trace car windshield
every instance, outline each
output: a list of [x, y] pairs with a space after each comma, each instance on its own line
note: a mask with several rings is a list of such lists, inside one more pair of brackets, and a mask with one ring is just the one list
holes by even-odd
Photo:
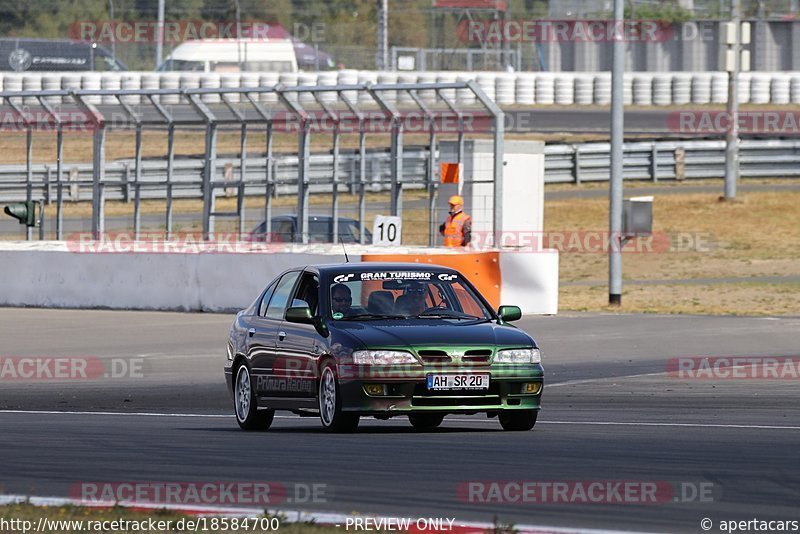
[[487, 320], [493, 318], [491, 313], [471, 288], [458, 274], [423, 271], [376, 271], [336, 274], [332, 276], [329, 288], [331, 318], [338, 320], [367, 320], [390, 319], [444, 319], [456, 321]]

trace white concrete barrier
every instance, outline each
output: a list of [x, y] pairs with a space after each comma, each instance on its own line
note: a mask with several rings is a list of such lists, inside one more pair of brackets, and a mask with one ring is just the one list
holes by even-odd
[[750, 102], [756, 104], [765, 104], [769, 103], [770, 97], [771, 76], [767, 74], [758, 72], [753, 72], [751, 75], [750, 98]]
[[575, 104], [582, 105], [589, 105], [593, 104], [594, 94], [594, 76], [590, 74], [577, 73], [575, 77], [574, 96]]
[[[42, 77], [41, 73], [31, 73], [22, 78], [22, 91], [38, 91], [42, 90]], [[27, 97], [23, 99], [23, 103], [27, 105], [38, 105], [39, 103], [36, 97]]]
[[[436, 77], [436, 83], [455, 83], [457, 80], [457, 74], [454, 72], [440, 72]], [[440, 90], [440, 94], [446, 98], [451, 102], [455, 102], [456, 98], [456, 91], [453, 89], [443, 89], [445, 90]]]
[[[54, 90], [61, 90], [61, 75], [56, 73], [44, 73], [42, 77], [42, 89], [47, 91]], [[53, 104], [61, 104], [61, 97], [56, 96], [54, 97], [48, 97], [45, 99], [48, 103]]]
[[[134, 72], [127, 72], [122, 74], [121, 81], [121, 89], [128, 90], [137, 90], [141, 88], [141, 74]], [[128, 104], [136, 105], [140, 103], [141, 97], [137, 95], [129, 95], [122, 97], [122, 101]]]
[[[278, 73], [262, 73], [259, 78], [259, 85], [262, 87], [275, 87], [280, 82], [280, 77]], [[260, 102], [271, 103], [275, 104], [278, 100], [276, 93], [262, 93], [259, 98]]]
[[498, 105], [503, 106], [507, 106], [515, 104], [515, 75], [504, 73], [498, 75], [495, 80], [495, 100]]
[[679, 105], [687, 104], [691, 102], [691, 88], [692, 78], [691, 74], [685, 73], [677, 73], [673, 76], [672, 83], [672, 104]]
[[739, 103], [749, 103], [751, 98], [751, 93], [750, 88], [752, 75], [748, 72], [744, 72], [739, 74], [737, 85], [738, 89]]
[[[0, 270], [0, 305], [63, 308], [96, 308], [219, 312], [243, 309], [251, 303], [270, 280], [286, 269], [305, 265], [339, 263], [344, 259], [338, 245], [276, 246], [273, 251], [212, 253], [208, 252], [145, 252], [111, 253], [112, 245], [104, 249], [90, 243], [40, 242], [1, 242], [0, 247], [0, 263], [16, 267]], [[481, 252], [465, 251], [470, 259], [476, 255], [488, 263], [489, 276], [500, 279], [499, 301], [491, 304], [517, 304], [528, 314], [557, 314], [558, 284], [558, 251], [546, 250], [541, 252], [491, 251]], [[351, 261], [383, 261], [387, 252], [394, 258], [452, 258], [444, 264], [458, 264], [463, 253], [447, 249], [395, 248], [352, 246], [348, 248]], [[461, 268], [467, 279], [476, 274]], [[486, 278], [472, 281], [480, 287]]]
[[[471, 90], [467, 88], [468, 89], [460, 89], [456, 90], [456, 98], [458, 103], [465, 105], [472, 105], [476, 102], [476, 98], [474, 94]], [[457, 81], [462, 82], [467, 82], [474, 79], [474, 73], [459, 73], [457, 76]]]
[[773, 76], [771, 82], [770, 99], [770, 103], [780, 105], [788, 104], [791, 102], [790, 91], [791, 78], [781, 73], [780, 73]]
[[554, 100], [557, 105], [573, 105], [574, 103], [575, 76], [571, 73], [561, 73], [554, 78]]
[[[121, 73], [109, 73], [101, 77], [101, 86], [103, 90], [117, 90], [121, 89]], [[118, 103], [118, 100], [116, 96], [102, 96], [102, 103], [113, 105]]]
[[[334, 71], [329, 71], [325, 72], [321, 72], [318, 77], [317, 84], [323, 86], [329, 86], [336, 85], [338, 77], [338, 74]], [[331, 103], [338, 101], [338, 95], [334, 92], [324, 92], [319, 94], [319, 97], [322, 102]]]
[[794, 75], [791, 77], [790, 88], [790, 93], [791, 103], [796, 104], [800, 104], [800, 75]]
[[490, 99], [495, 100], [496, 98], [496, 81], [497, 73], [491, 72], [481, 72], [476, 75], [475, 79], [477, 84]]
[[[220, 73], [205, 73], [200, 76], [200, 88], [207, 89], [217, 89], [221, 87]], [[199, 97], [201, 101], [207, 104], [215, 104], [221, 101], [219, 94], [210, 93], [208, 94], [203, 94]]]
[[[220, 88], [238, 88], [242, 86], [241, 77], [239, 73], [223, 73], [220, 77]], [[240, 102], [240, 93], [228, 93], [226, 96], [229, 101], [236, 103]]]
[[553, 75], [549, 73], [541, 73], [536, 76], [535, 91], [536, 104], [555, 104], [555, 80]]
[[516, 76], [515, 89], [515, 96], [516, 104], [525, 105], [530, 105], [535, 104], [535, 75], [526, 73], [522, 73]]
[[669, 74], [656, 73], [653, 78], [652, 93], [652, 104], [659, 106], [664, 106], [672, 104], [672, 76]]
[[[102, 77], [101, 73], [91, 72], [89, 73], [84, 73], [81, 78], [81, 88], [85, 90], [100, 90], [102, 85]], [[94, 105], [101, 104], [102, 100], [101, 96], [91, 95], [84, 98], [86, 102]]]
[[693, 104], [707, 104], [711, 102], [711, 75], [706, 73], [693, 73], [691, 85], [692, 101]]
[[[160, 78], [160, 89], [171, 89], [175, 90], [180, 89], [180, 74], [176, 73], [167, 73]], [[172, 95], [164, 95], [160, 97], [160, 102], [163, 104], [172, 105], [180, 103], [180, 96], [176, 94]]]
[[[353, 85], [358, 83], [358, 71], [354, 70], [343, 70], [339, 71], [338, 84], [343, 85]], [[357, 92], [349, 91], [343, 93], [351, 102], [355, 102], [357, 98]]]
[[[204, 87], [247, 87], [302, 84], [317, 85], [372, 83], [426, 83], [475, 80], [488, 96], [503, 106], [541, 104], [578, 105], [609, 105], [611, 98], [611, 80], [608, 72], [525, 72], [518, 73], [433, 71], [427, 72], [389, 72], [345, 70], [333, 71], [290, 73], [260, 73], [132, 72], [86, 72], [8, 73], [0, 74], [0, 85], [12, 91], [61, 88], [84, 89], [116, 88], [118, 79], [122, 89], [154, 89], [173, 86], [176, 76], [181, 89]], [[664, 106], [671, 105], [722, 103], [727, 102], [727, 74], [723, 72], [630, 72], [625, 74], [623, 99], [627, 104]], [[800, 72], [741, 72], [739, 80], [740, 103], [777, 104], [799, 103], [800, 99]], [[462, 105], [473, 105], [475, 100], [470, 90], [447, 91], [447, 97]], [[274, 103], [278, 100], [272, 93], [259, 96], [261, 102]], [[126, 96], [125, 103], [136, 104], [143, 100], [138, 96]], [[111, 103], [111, 97], [90, 97], [88, 101]], [[214, 103], [219, 101], [218, 95], [202, 95], [205, 102]], [[399, 104], [412, 104], [411, 97], [400, 93]], [[360, 98], [366, 103], [366, 97], [349, 91], [347, 95], [351, 100]], [[177, 103], [176, 96], [162, 97], [163, 103]], [[423, 100], [430, 100], [433, 92], [421, 90]], [[392, 102], [396, 102], [397, 94], [386, 92], [385, 97]], [[335, 95], [328, 93], [321, 97], [329, 102], [335, 102]], [[311, 95], [297, 95], [305, 103], [312, 103]], [[51, 102], [58, 103], [60, 97], [51, 97]], [[27, 103], [33, 103], [32, 97], [26, 97]], [[240, 97], [230, 95], [233, 101]]]
[[728, 77], [727, 73], [721, 72], [712, 73], [711, 80], [711, 103], [727, 103], [728, 97]]
[[646, 73], [638, 73], [633, 76], [632, 89], [633, 102], [635, 105], [650, 106], [653, 102], [653, 75]]
[[600, 105], [608, 105], [611, 101], [611, 77], [609, 73], [598, 73], [594, 80], [594, 103]]

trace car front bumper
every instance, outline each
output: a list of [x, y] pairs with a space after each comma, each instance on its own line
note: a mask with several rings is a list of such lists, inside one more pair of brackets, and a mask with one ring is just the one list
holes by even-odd
[[[458, 413], [495, 412], [503, 410], [539, 410], [541, 401], [544, 371], [540, 364], [514, 366], [508, 365], [476, 366], [467, 368], [443, 367], [433, 369], [420, 367], [401, 371], [390, 368], [370, 368], [360, 367], [356, 373], [350, 368], [340, 368], [339, 384], [343, 411], [354, 412], [364, 415], [391, 416], [425, 412]], [[489, 374], [489, 390], [427, 390], [427, 378], [428, 374]], [[371, 396], [364, 389], [368, 385], [383, 385], [385, 394]], [[524, 393], [525, 384], [539, 384], [537, 393]]]

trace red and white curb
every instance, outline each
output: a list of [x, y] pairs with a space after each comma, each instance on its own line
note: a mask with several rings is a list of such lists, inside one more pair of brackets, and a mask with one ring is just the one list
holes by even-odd
[[[340, 527], [345, 530], [366, 530], [362, 528], [347, 528], [349, 518], [351, 526], [355, 518], [363, 519], [369, 518], [372, 529], [386, 530], [388, 525], [397, 525], [400, 518], [396, 516], [378, 516], [329, 512], [312, 512], [308, 511], [234, 507], [217, 507], [133, 502], [89, 501], [69, 498], [16, 495], [0, 495], [0, 506], [18, 504], [27, 504], [43, 507], [54, 507], [70, 505], [104, 509], [118, 507], [124, 507], [136, 511], [167, 510], [188, 515], [227, 517], [254, 517], [266, 514], [280, 517], [284, 523], [312, 523], [319, 525]], [[420, 528], [420, 522], [410, 518], [408, 532], [418, 534], [492, 534], [497, 532], [498, 525], [485, 522], [473, 522], [454, 520], [452, 526], [446, 525], [442, 528]], [[537, 525], [514, 524], [508, 526], [517, 534], [637, 534], [632, 531], [558, 527]]]

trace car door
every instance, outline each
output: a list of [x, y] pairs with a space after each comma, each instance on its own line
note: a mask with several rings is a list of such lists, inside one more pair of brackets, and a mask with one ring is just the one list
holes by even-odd
[[[290, 397], [312, 397], [316, 396], [317, 359], [324, 351], [324, 339], [318, 332], [314, 325], [293, 323], [284, 320], [279, 331], [277, 341], [277, 352], [278, 356], [275, 363], [275, 375], [287, 377], [285, 396]], [[308, 306], [311, 310], [313, 316], [317, 316], [320, 297], [319, 290], [320, 286], [318, 274], [304, 271], [296, 287], [291, 302], [291, 307]]]
[[299, 275], [301, 271], [292, 271], [284, 274], [274, 286], [273, 291], [267, 291], [259, 307], [258, 315], [253, 317], [247, 333], [248, 354], [251, 364], [251, 371], [254, 376], [256, 391], [262, 395], [270, 395], [275, 386], [270, 379], [274, 374], [273, 368], [276, 357], [276, 346], [279, 330], [282, 324], [287, 303]]

